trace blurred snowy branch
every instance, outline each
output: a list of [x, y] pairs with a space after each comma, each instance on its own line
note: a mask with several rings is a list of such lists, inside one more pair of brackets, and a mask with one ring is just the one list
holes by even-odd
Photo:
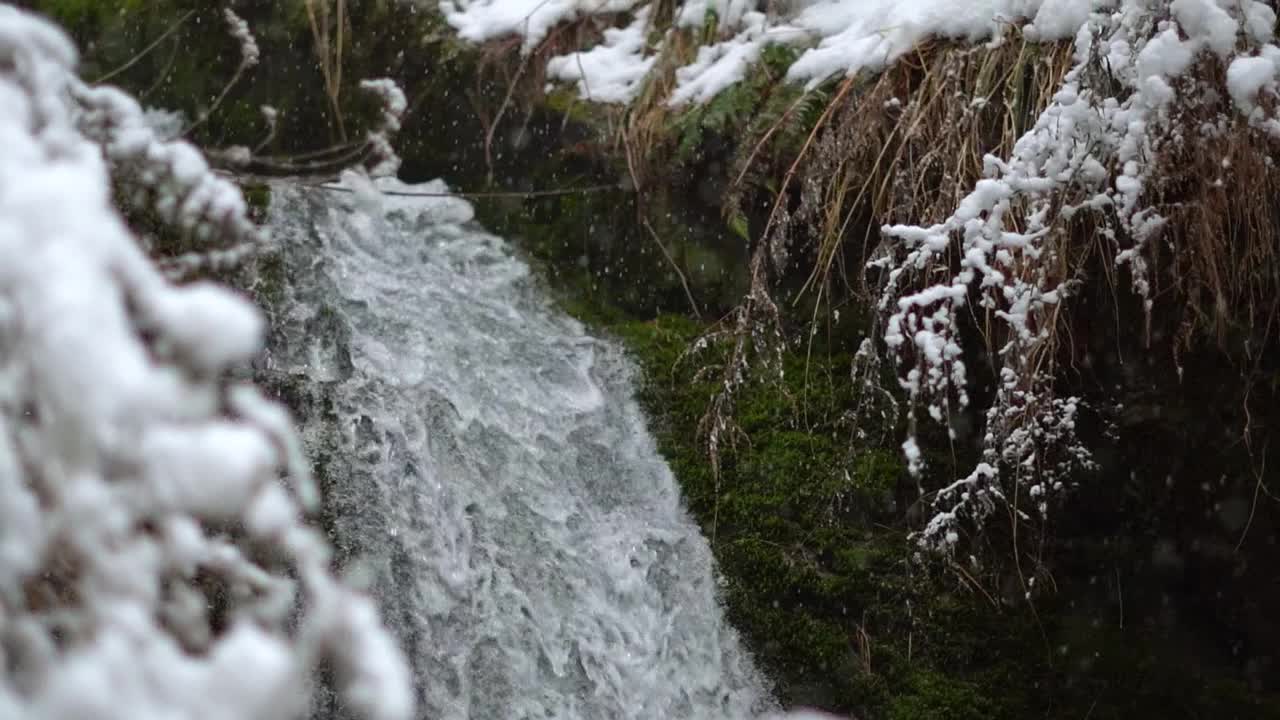
[[375, 720], [400, 720], [412, 714], [411, 684], [394, 640], [380, 627], [372, 602], [334, 579], [324, 539], [303, 522], [303, 512], [316, 504], [316, 492], [287, 414], [253, 388], [229, 382], [226, 370], [246, 361], [260, 349], [263, 322], [255, 308], [233, 294], [207, 282], [175, 287], [154, 268], [112, 205], [112, 181], [146, 192], [157, 213], [191, 231], [251, 245], [258, 238], [235, 188], [212, 176], [199, 152], [185, 143], [159, 141], [133, 100], [118, 90], [86, 87], [73, 73], [76, 55], [65, 35], [41, 19], [0, 5], [0, 254], [0, 548], [0, 654], [8, 671], [0, 676], [0, 717], [143, 720], [176, 717], [238, 720], [297, 717], [306, 712], [308, 680], [317, 664], [328, 663], [350, 709]]
[[391, 145], [391, 139], [401, 129], [401, 120], [408, 107], [407, 100], [403, 92], [393, 80], [384, 78], [361, 81], [360, 88], [378, 98], [382, 106], [382, 113], [379, 124], [368, 133], [368, 143], [376, 163], [368, 172], [372, 177], [394, 176], [398, 169], [401, 161]]

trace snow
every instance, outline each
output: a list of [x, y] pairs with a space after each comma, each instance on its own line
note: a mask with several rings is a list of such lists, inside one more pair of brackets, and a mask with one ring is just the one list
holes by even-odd
[[[931, 36], [977, 42], [1000, 38], [1015, 23], [1025, 23], [1028, 36], [1045, 41], [1072, 38], [1088, 18], [1094, 4], [1088, 0], [973, 0], [959, 4], [951, 0], [796, 0], [782, 5], [787, 12], [766, 14], [746, 0], [687, 0], [678, 4], [674, 23], [677, 28], [701, 28], [709, 13], [714, 13], [721, 38], [700, 47], [694, 61], [677, 69], [677, 84], [669, 103], [674, 106], [704, 102], [746, 77], [768, 43], [783, 43], [807, 48], [787, 72], [789, 79], [814, 85], [834, 75], [881, 70]], [[637, 0], [445, 0], [440, 3], [448, 21], [463, 39], [480, 42], [511, 36], [520, 37], [526, 54], [547, 38], [556, 25], [595, 15], [608, 16], [632, 10], [634, 19], [624, 28], [609, 30], [600, 46], [552, 59], [548, 66], [551, 78], [574, 83], [583, 99], [620, 104], [634, 99], [653, 62], [644, 40], [653, 3]], [[1225, 28], [1216, 14], [1190, 3], [1185, 12], [1221, 33]], [[1265, 17], [1256, 18], [1255, 27], [1265, 22]]]
[[589, 50], [552, 58], [547, 65], [547, 74], [552, 79], [574, 83], [581, 97], [593, 102], [625, 104], [631, 102], [639, 93], [645, 78], [656, 60], [656, 56], [646, 54], [648, 47], [646, 36], [648, 28], [650, 9], [646, 7], [638, 11], [630, 25], [622, 29], [614, 28], [606, 30], [601, 44]]
[[1087, 21], [1092, 8], [1090, 3], [1077, 0], [1044, 0], [1032, 17], [1032, 22], [1024, 30], [1030, 39], [1041, 41], [1072, 38]]
[[1178, 30], [1170, 28], [1148, 41], [1137, 56], [1136, 67], [1137, 76], [1140, 81], [1147, 81], [1153, 77], [1164, 79], [1180, 76], [1190, 67], [1195, 55], [1194, 44], [1190, 41], [1181, 41]]
[[975, 0], [959, 3], [942, 0], [839, 0], [811, 3], [792, 23], [819, 40], [817, 46], [805, 52], [789, 71], [789, 78], [814, 84], [834, 75], [880, 70], [932, 36], [977, 42], [998, 36], [1013, 21], [1035, 18], [1045, 24], [1037, 27], [1041, 39], [1053, 39], [1074, 33], [1079, 26], [1069, 27], [1066, 21], [1079, 14], [1079, 2], [1056, 1], [1048, 5], [1042, 17], [1036, 17], [1042, 3], [1020, 0]]
[[158, 108], [147, 108], [144, 112], [144, 122], [147, 128], [159, 139], [163, 141], [170, 141], [178, 138], [187, 124], [187, 120], [182, 112]]
[[[685, 0], [677, 4], [674, 27], [699, 29], [713, 12], [720, 36], [699, 47], [693, 60], [676, 69], [676, 84], [667, 101], [673, 107], [702, 104], [749, 76], [768, 44], [788, 44], [804, 50], [787, 71], [787, 79], [813, 87], [833, 76], [880, 71], [930, 38], [999, 43], [1016, 26], [1028, 40], [1047, 42], [1074, 38], [1084, 44], [1091, 19], [1135, 15], [1149, 19], [1158, 16], [1152, 4], [1131, 0], [1115, 3], [1092, 0], [975, 0], [959, 3], [949, 0], [794, 0], [766, 13], [747, 0]], [[440, 5], [448, 21], [462, 38], [478, 42], [513, 36], [521, 39], [524, 52], [531, 52], [558, 25], [593, 16], [611, 18], [630, 12], [628, 25], [606, 29], [603, 41], [596, 46], [552, 58], [547, 65], [549, 79], [572, 84], [583, 100], [624, 105], [636, 99], [662, 48], [648, 43], [653, 2], [642, 0], [443, 0]], [[1170, 79], [1183, 75], [1199, 52], [1206, 49], [1228, 60], [1242, 35], [1258, 45], [1270, 41], [1276, 12], [1262, 2], [1227, 3], [1222, 0], [1166, 0], [1158, 2], [1175, 22], [1135, 49], [1126, 35], [1106, 38], [1100, 46], [1112, 70], [1123, 70], [1136, 60], [1145, 103], [1156, 110], [1175, 99]], [[1243, 111], [1251, 113], [1257, 92], [1270, 82], [1261, 63], [1244, 63], [1235, 69], [1235, 98]], [[1121, 181], [1131, 199], [1141, 192], [1140, 177]], [[1260, 121], [1261, 125], [1280, 129], [1280, 122]]]
[[[368, 132], [367, 141], [372, 151], [370, 156], [376, 161], [369, 170], [370, 174], [376, 177], [392, 177], [398, 172], [401, 162], [391, 143], [391, 137], [400, 131], [403, 117], [408, 107], [407, 99], [403, 91], [392, 79], [386, 78], [363, 79], [358, 87], [377, 98], [383, 107], [379, 124]], [[275, 110], [271, 108], [263, 108], [264, 115], [273, 126], [275, 121]]]
[[[1235, 47], [1239, 24], [1235, 18], [1215, 0], [1173, 0], [1170, 4], [1170, 9], [1179, 26], [1187, 35], [1204, 43], [1220, 57], [1226, 57], [1231, 54]], [[1241, 6], [1255, 4], [1246, 1]]]
[[191, 510], [211, 519], [232, 520], [242, 515], [256, 491], [267, 484], [275, 464], [275, 454], [268, 440], [255, 429], [228, 422], [213, 422], [194, 429], [181, 426], [161, 426], [148, 430], [141, 441], [141, 453], [148, 463], [146, 475], [159, 504], [165, 507]]
[[[73, 74], [76, 54], [69, 40], [46, 20], [0, 5], [0, 303], [0, 651], [7, 671], [0, 675], [0, 717], [39, 720], [161, 720], [246, 720], [300, 717], [307, 711], [308, 676], [321, 661], [333, 665], [351, 707], [370, 720], [406, 720], [413, 714], [411, 684], [399, 650], [366, 599], [332, 578], [324, 536], [302, 522], [302, 510], [315, 508], [316, 490], [287, 413], [251, 386], [232, 381], [230, 370], [247, 362], [261, 348], [263, 319], [248, 301], [212, 283], [172, 284], [147, 257], [112, 205], [111, 186], [140, 188], [174, 226], [251, 247], [262, 240], [236, 188], [212, 175], [199, 151], [152, 129], [164, 115], [145, 114], [132, 98], [110, 87], [87, 87]], [[208, 617], [214, 606], [225, 607], [224, 623]], [[241, 43], [248, 28], [227, 18]]]
[[1270, 58], [1261, 57], [1240, 57], [1233, 60], [1227, 71], [1227, 81], [1230, 94], [1236, 105], [1247, 115], [1252, 114], [1257, 107], [1256, 100], [1262, 89], [1271, 85], [1276, 77], [1277, 65]]
[[478, 42], [514, 35], [522, 38], [524, 51], [529, 52], [545, 39], [552, 28], [562, 23], [572, 21], [584, 16], [629, 11], [639, 4], [639, 0], [444, 0], [440, 6], [447, 20], [463, 39]]
[[1275, 10], [1262, 2], [1255, 2], [1243, 6], [1243, 19], [1244, 27], [1251, 41], [1258, 44], [1264, 44], [1272, 39], [1277, 19]]
[[766, 18], [763, 13], [749, 13], [743, 18], [744, 30], [729, 41], [699, 48], [696, 58], [690, 65], [676, 69], [677, 83], [669, 101], [671, 105], [678, 106], [690, 103], [701, 104], [710, 100], [726, 88], [744, 79], [751, 67], [758, 59], [765, 45]]
[[[401, 121], [408, 107], [407, 99], [402, 89], [390, 78], [363, 79], [360, 84], [361, 89], [368, 91], [378, 97], [382, 103], [384, 110], [382, 118], [382, 126], [389, 132], [398, 132], [401, 127]], [[264, 107], [263, 111], [269, 122], [274, 122], [276, 114], [274, 108]]]
[[74, 97], [77, 127], [86, 137], [99, 145], [114, 179], [140, 194], [154, 198], [151, 210], [183, 232], [196, 237], [224, 237], [226, 247], [217, 248], [204, 255], [178, 258], [174, 263], [187, 267], [233, 265], [263, 241], [261, 234], [248, 218], [242, 194], [232, 183], [209, 172], [208, 164], [198, 151], [185, 142], [166, 140], [152, 128], [156, 115], [144, 113], [132, 97], [111, 86], [88, 86], [76, 81], [65, 90]]
[[252, 67], [257, 65], [260, 59], [260, 50], [247, 22], [229, 8], [224, 8], [224, 20], [228, 24], [230, 34], [240, 45], [243, 68]]
[[[100, 720], [173, 717], [170, 712], [184, 703], [183, 695], [210, 699], [207, 703], [185, 717], [207, 720], [239, 720], [243, 718], [297, 715], [300, 705], [290, 688], [298, 683], [300, 669], [284, 643], [247, 623], [237, 623], [207, 661], [194, 660], [173, 643], [161, 642], [141, 646], [124, 631], [108, 631], [92, 649], [76, 653], [42, 691], [29, 716], [62, 720], [93, 718]], [[159, 670], [175, 683], [165, 684], [132, 669], [137, 666]]]
[[176, 289], [157, 301], [152, 310], [155, 324], [171, 329], [170, 339], [175, 352], [180, 353], [189, 365], [204, 372], [213, 372], [232, 365], [246, 362], [260, 350], [264, 332], [264, 324], [256, 309], [223, 288], [207, 282], [197, 282]]

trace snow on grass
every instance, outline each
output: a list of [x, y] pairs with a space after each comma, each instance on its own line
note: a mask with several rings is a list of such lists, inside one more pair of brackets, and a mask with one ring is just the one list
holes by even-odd
[[[1060, 239], [1073, 214], [1103, 207], [1112, 218], [1106, 233], [1125, 238], [1126, 246], [1115, 245], [1113, 262], [1129, 267], [1133, 288], [1150, 312], [1152, 304], [1145, 249], [1157, 237], [1165, 221], [1143, 204], [1160, 142], [1187, 142], [1171, 124], [1171, 110], [1179, 103], [1198, 103], [1206, 85], [1182, 82], [1200, 58], [1216, 56], [1231, 62], [1225, 79], [1235, 104], [1245, 113], [1255, 112], [1257, 95], [1273, 85], [1276, 69], [1270, 44], [1262, 46], [1260, 57], [1232, 58], [1238, 48], [1269, 41], [1276, 15], [1262, 3], [1247, 0], [1227, 8], [1211, 0], [1174, 0], [1170, 3], [1124, 2], [1114, 9], [1094, 11], [1076, 34], [1075, 66], [1031, 130], [1017, 141], [1009, 158], [985, 157], [986, 175], [943, 222], [883, 227], [885, 255], [874, 264], [889, 271], [881, 306], [887, 317], [885, 340], [901, 364], [903, 388], [915, 406], [925, 406], [936, 420], [950, 415], [952, 403], [967, 404], [965, 366], [955, 346], [964, 305], [974, 298], [1004, 326], [1005, 345], [994, 349], [1002, 364], [994, 402], [987, 412], [983, 459], [972, 473], [937, 493], [938, 512], [920, 536], [925, 545], [954, 547], [961, 522], [981, 523], [1014, 486], [1026, 491], [1042, 514], [1048, 510], [1048, 494], [1061, 490], [1079, 468], [1092, 466], [1089, 452], [1074, 435], [1080, 400], [1055, 396], [1051, 354], [1045, 366], [1034, 361], [1053, 349], [1057, 305], [1073, 293], [1079, 269], [1052, 270], [1064, 257]], [[959, 269], [942, 282], [911, 288], [908, 281], [922, 269], [945, 267], [958, 241]], [[1108, 83], [1093, 80], [1104, 67]]]
[[766, 31], [766, 17], [763, 13], [753, 12], [743, 17], [744, 29], [730, 40], [701, 47], [692, 63], [676, 70], [676, 87], [668, 103], [674, 106], [706, 103], [726, 88], [745, 79], [752, 66], [756, 63], [767, 42]]
[[[702, 41], [695, 55], [676, 71], [670, 106], [705, 103], [755, 71], [763, 48], [774, 42], [801, 49], [786, 78], [813, 86], [837, 77], [882, 70], [932, 38], [997, 45], [1016, 35], [1031, 42], [1074, 40], [1074, 65], [1032, 128], [1016, 141], [1008, 157], [982, 157], [983, 175], [946, 218], [921, 218], [882, 228], [882, 254], [874, 263], [884, 281], [880, 305], [888, 354], [898, 362], [901, 386], [915, 407], [943, 424], [969, 403], [960, 318], [972, 301], [1000, 325], [1001, 346], [991, 348], [1000, 365], [995, 400], [986, 413], [984, 456], [975, 469], [938, 494], [938, 513], [921, 537], [927, 545], [953, 547], [960, 522], [980, 522], [1003, 501], [1005, 489], [1025, 489], [1042, 510], [1070, 473], [1092, 464], [1088, 452], [1074, 436], [1080, 401], [1054, 396], [1053, 349], [1058, 310], [1078, 283], [1061, 244], [1075, 213], [1099, 214], [1111, 261], [1128, 269], [1132, 287], [1150, 313], [1153, 303], [1148, 251], [1167, 223], [1149, 204], [1150, 176], [1161, 152], [1198, 139], [1175, 124], [1179, 108], [1208, 108], [1226, 96], [1251, 126], [1279, 139], [1280, 48], [1273, 44], [1276, 10], [1259, 0], [803, 0], [764, 3], [688, 0], [676, 4], [673, 23]], [[606, 56], [616, 62], [594, 83], [622, 70], [619, 57], [586, 53], [574, 57], [587, 77]], [[923, 456], [913, 437], [902, 445], [914, 472], [923, 471]], [[1227, 113], [1203, 133], [1223, 133], [1238, 120]]]
[[581, 97], [593, 102], [623, 104], [630, 103], [638, 94], [644, 80], [657, 57], [648, 53], [647, 35], [650, 9], [646, 7], [639, 10], [630, 24], [624, 28], [607, 29], [601, 44], [589, 50], [552, 58], [547, 65], [547, 74], [551, 79], [574, 83]]
[[[745, 0], [686, 0], [675, 9], [675, 27], [700, 27], [711, 13], [723, 37], [700, 48], [691, 63], [677, 69], [676, 84], [669, 101], [674, 106], [705, 103], [730, 86], [745, 79], [768, 43], [787, 44], [805, 49], [787, 71], [789, 80], [815, 85], [832, 76], [882, 70], [931, 37], [976, 42], [1000, 41], [1011, 29], [1019, 29], [1029, 40], [1054, 41], [1075, 38], [1095, 11], [1103, 13], [1110, 4], [1091, 0], [975, 0], [959, 3], [949, 0], [797, 0], [784, 4], [791, 12], [767, 15]], [[624, 27], [608, 29], [601, 44], [549, 60], [549, 77], [574, 84], [583, 99], [606, 103], [626, 103], [636, 98], [659, 50], [648, 42], [653, 5], [642, 0], [444, 0], [440, 3], [447, 19], [463, 39], [480, 42], [508, 36], [521, 37], [526, 53], [538, 45], [555, 26], [585, 17], [631, 13]], [[1168, 47], [1149, 54], [1160, 62], [1175, 63], [1206, 48], [1224, 58], [1231, 54], [1241, 29], [1256, 43], [1270, 36], [1273, 13], [1264, 3], [1248, 2], [1235, 14], [1215, 0], [1173, 0], [1164, 4], [1166, 11], [1193, 40], [1183, 43], [1176, 37], [1165, 43]], [[1238, 74], [1242, 87], [1264, 67], [1255, 63], [1249, 76]], [[1146, 17], [1156, 17], [1157, 6], [1138, 5]], [[1167, 76], [1179, 74], [1173, 68], [1146, 74]]]
[[[701, 27], [712, 16], [723, 38], [701, 48], [692, 63], [679, 69], [671, 105], [706, 102], [729, 86], [744, 79], [765, 45], [775, 42], [809, 47], [789, 71], [789, 79], [816, 84], [835, 74], [882, 69], [926, 39], [940, 37], [977, 41], [997, 38], [1016, 23], [1030, 22], [1029, 31], [1042, 40], [1071, 38], [1087, 18], [1092, 4], [1087, 0], [972, 0], [960, 3], [949, 0], [797, 0], [784, 4], [791, 12], [768, 15], [746, 0], [686, 0], [675, 9], [675, 27]], [[644, 40], [653, 4], [637, 0], [444, 0], [441, 4], [447, 20], [463, 39], [479, 42], [506, 36], [520, 36], [526, 52], [537, 46], [556, 25], [592, 15], [603, 16], [632, 11], [635, 19], [623, 29], [609, 31], [601, 46], [551, 60], [552, 78], [576, 83], [583, 99], [620, 104], [634, 99], [653, 62]]]
[[551, 29], [560, 24], [586, 16], [627, 11], [643, 4], [640, 0], [444, 0], [440, 6], [447, 20], [457, 31], [460, 37], [476, 43], [511, 35], [522, 37], [525, 52], [530, 51], [545, 39]]
[[793, 26], [817, 40], [817, 46], [806, 51], [789, 70], [790, 79], [815, 84], [833, 75], [881, 70], [928, 38], [937, 37], [978, 42], [996, 38], [1015, 25], [1030, 20], [1037, 38], [1055, 40], [1073, 36], [1087, 17], [1091, 4], [1085, 0], [969, 0], [963, 3], [944, 0], [840, 0], [833, 2], [811, 2], [793, 21]]
[[1244, 112], [1251, 115], [1257, 108], [1257, 98], [1263, 89], [1273, 86], [1277, 71], [1277, 64], [1275, 60], [1264, 55], [1255, 57], [1240, 57], [1235, 59], [1228, 68], [1227, 77], [1229, 91], [1235, 104]]

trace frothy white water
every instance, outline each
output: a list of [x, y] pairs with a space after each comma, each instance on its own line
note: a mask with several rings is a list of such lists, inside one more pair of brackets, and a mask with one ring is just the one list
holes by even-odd
[[[593, 338], [576, 322], [554, 309], [505, 242], [474, 227], [471, 207], [459, 199], [410, 199], [281, 186], [273, 188], [270, 226], [282, 249], [286, 296], [273, 310], [273, 337], [264, 375], [293, 381], [295, 406], [304, 405], [304, 430], [326, 483], [338, 550], [364, 570], [418, 675], [420, 717], [446, 719], [750, 718], [771, 709], [773, 704], [718, 603], [710, 548], [681, 505], [676, 483], [658, 452], [632, 395], [632, 367], [614, 344]], [[436, 182], [415, 190], [444, 191]]]

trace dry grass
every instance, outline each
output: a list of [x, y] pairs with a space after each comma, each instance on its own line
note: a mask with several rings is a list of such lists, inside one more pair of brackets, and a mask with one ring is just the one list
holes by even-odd
[[[720, 391], [712, 398], [699, 429], [718, 482], [722, 455], [742, 439], [734, 420], [736, 392], [747, 382], [769, 377], [793, 333], [784, 325], [790, 315], [776, 297], [780, 278], [799, 276], [801, 289], [790, 301], [812, 307], [811, 331], [830, 320], [831, 309], [850, 300], [871, 308], [879, 298], [865, 264], [881, 243], [880, 228], [887, 224], [928, 225], [946, 220], [983, 175], [984, 156], [1011, 157], [1015, 143], [1033, 127], [1075, 63], [1072, 43], [1037, 44], [1011, 30], [1000, 45], [977, 47], [939, 40], [925, 43], [881, 73], [846, 78], [801, 95], [778, 84], [765, 88], [760, 104], [772, 103], [773, 113], [743, 123], [724, 207], [731, 224], [764, 197], [771, 199], [763, 226], [754, 227], [749, 291], [738, 306], [714, 326], [704, 341], [724, 344], [728, 351], [724, 364], [703, 369], [721, 376]], [[1156, 139], [1146, 203], [1168, 221], [1164, 235], [1149, 243], [1145, 251], [1154, 269], [1152, 299], [1186, 314], [1177, 338], [1183, 348], [1202, 331], [1224, 343], [1241, 328], [1272, 341], [1280, 330], [1280, 248], [1276, 245], [1278, 173], [1258, 146], [1269, 141], [1241, 121], [1226, 124], [1219, 135], [1197, 142], [1174, 142], [1172, 138], [1198, 137], [1198, 127], [1236, 116], [1224, 92], [1216, 102], [1182, 107]], [[672, 171], [673, 130], [683, 111], [668, 106], [677, 68], [689, 64], [699, 47], [712, 40], [705, 28], [671, 32], [638, 100], [628, 107], [594, 111], [608, 153], [624, 159], [643, 212], [646, 192], [658, 192]], [[1103, 275], [1083, 281], [1107, 283], [1118, 300], [1132, 292], [1111, 260], [1127, 241], [1114, 219], [1098, 212], [1058, 213], [1083, 197], [1056, 197], [1040, 257], [1015, 257], [1001, 271], [1034, 287], [1052, 288], [1078, 277], [1097, 255]], [[519, 44], [494, 45], [492, 61], [508, 94], [495, 115], [482, 117], [491, 134], [515, 95], [542, 92], [545, 58], [591, 45], [613, 19], [582, 21], [558, 29], [531, 55], [517, 59]], [[1079, 348], [1072, 337], [1071, 303], [1059, 303], [1030, 318], [1032, 334], [1048, 327], [1042, 339], [1012, 355], [1022, 392], [1053, 379]], [[969, 321], [990, 351], [1009, 342], [1007, 325], [971, 303]], [[902, 281], [919, 285], [948, 280], [959, 258], [942, 257]], [[1029, 405], [1010, 408], [998, 421], [1013, 426], [1032, 426], [1046, 410]], [[1222, 86], [1224, 69], [1207, 63], [1194, 79]], [[654, 25], [661, 30], [670, 22], [668, 3], [660, 3]], [[1018, 207], [1008, 216], [1015, 224], [1028, 208]], [[1104, 73], [1088, 82], [1112, 83]]]
[[304, 4], [313, 39], [315, 56], [322, 75], [338, 141], [346, 142], [347, 135], [341, 107], [341, 96], [346, 39], [350, 34], [350, 21], [348, 16], [346, 0], [305, 0]]
[[647, 188], [650, 180], [663, 174], [663, 147], [671, 143], [671, 119], [676, 112], [667, 103], [676, 86], [675, 70], [691, 62], [703, 40], [690, 31], [673, 31], [658, 58], [638, 98], [628, 107], [612, 136], [615, 144], [625, 153], [633, 182], [638, 189]]
[[[477, 117], [485, 131], [484, 150], [491, 183], [494, 169], [494, 140], [508, 114], [513, 110], [524, 113], [522, 128], [527, 124], [544, 92], [547, 83], [546, 66], [551, 58], [592, 46], [602, 38], [604, 30], [616, 22], [616, 16], [589, 16], [555, 27], [539, 45], [526, 52], [521, 37], [511, 37], [486, 43], [481, 51], [473, 88], [468, 93], [468, 98]], [[501, 88], [502, 99], [494, 104], [493, 89]]]
[[[945, 220], [981, 176], [984, 154], [1009, 155], [1015, 142], [1035, 123], [1072, 65], [1071, 44], [1037, 45], [1015, 35], [995, 48], [932, 42], [922, 46], [881, 74], [848, 78], [841, 82], [785, 171], [751, 263], [752, 290], [716, 335], [734, 337], [720, 393], [713, 399], [703, 423], [714, 468], [723, 445], [715, 435], [732, 427], [733, 395], [753, 361], [768, 367], [785, 335], [781, 310], [772, 295], [776, 277], [802, 266], [809, 274], [796, 301], [811, 296], [814, 326], [829, 320], [819, 312], [832, 307], [835, 293], [873, 303], [863, 263], [879, 241], [879, 227], [890, 222], [930, 223]], [[767, 147], [780, 135], [779, 126], [792, 120], [790, 107], [776, 122], [742, 144], [734, 192], [743, 192], [742, 183], [752, 175], [753, 163], [776, 163], [776, 153]], [[1052, 345], [1039, 348], [1033, 363], [1048, 362], [1055, 350]], [[924, 270], [924, 274], [949, 271], [945, 267]], [[1069, 273], [1065, 257], [1058, 272]], [[991, 322], [978, 321], [990, 332]], [[1022, 272], [1040, 272], [1027, 266]]]
[[[1243, 335], [1253, 340], [1244, 347], [1246, 354], [1259, 350], [1266, 341], [1275, 338], [1280, 314], [1280, 216], [1280, 172], [1274, 162], [1276, 143], [1263, 132], [1252, 128], [1232, 110], [1230, 98], [1222, 96], [1215, 102], [1184, 106], [1173, 119], [1170, 136], [1158, 146], [1149, 194], [1152, 206], [1167, 219], [1162, 243], [1151, 248], [1155, 260], [1163, 260], [1164, 287], [1153, 289], [1153, 297], [1175, 294], [1186, 310], [1181, 341], [1184, 347], [1197, 334], [1207, 334], [1229, 351], [1233, 338]], [[1204, 63], [1195, 77], [1225, 87], [1225, 72], [1218, 62]]]
[[877, 241], [881, 224], [903, 223], [926, 224], [945, 220], [981, 176], [984, 155], [1008, 156], [1016, 142], [1039, 117], [1071, 66], [1070, 45], [1036, 45], [1015, 36], [996, 48], [975, 48], [939, 42], [924, 45], [870, 82], [862, 92], [848, 96], [822, 134], [801, 182], [800, 204], [793, 217], [807, 229], [814, 263], [804, 289], [822, 293], [834, 274], [850, 289], [862, 288], [862, 267], [843, 266], [845, 244], [856, 241], [862, 251], [853, 254], [863, 258]]

